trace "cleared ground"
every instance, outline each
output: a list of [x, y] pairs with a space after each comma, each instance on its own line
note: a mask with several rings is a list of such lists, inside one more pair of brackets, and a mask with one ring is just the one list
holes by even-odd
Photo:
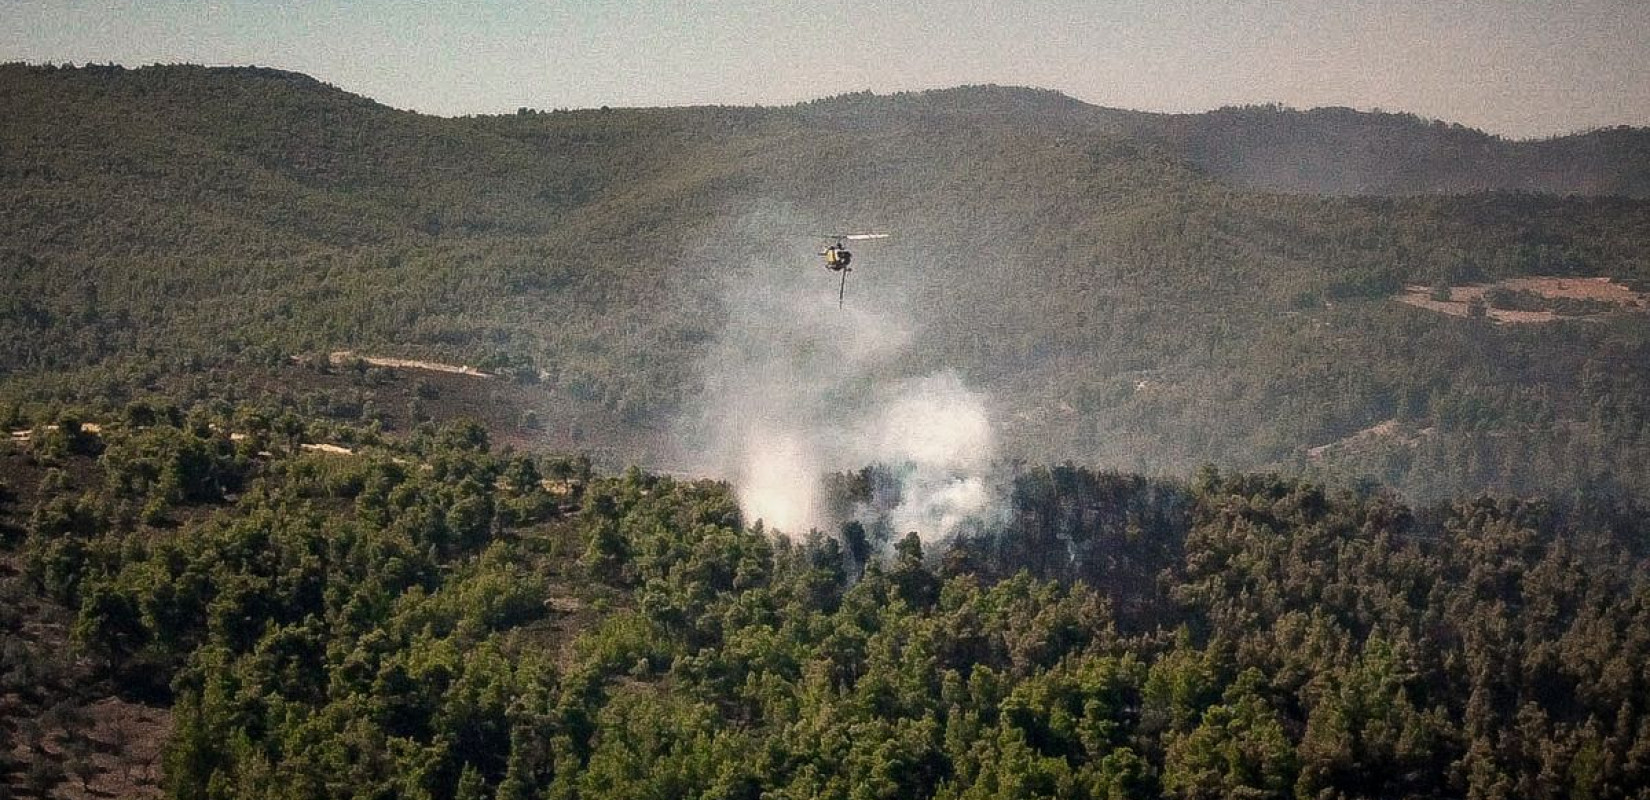
[[[1472, 316], [1475, 308], [1482, 308], [1484, 316], [1497, 322], [1513, 324], [1543, 323], [1566, 319], [1581, 319], [1614, 312], [1650, 313], [1650, 294], [1636, 291], [1607, 277], [1578, 278], [1545, 276], [1508, 279], [1488, 284], [1476, 284], [1447, 287], [1447, 301], [1436, 287], [1409, 284], [1396, 299], [1405, 304], [1455, 316]], [[1599, 310], [1587, 313], [1563, 313], [1561, 309], [1499, 308], [1495, 303], [1499, 291], [1517, 296], [1532, 296], [1561, 304], [1565, 301], [1578, 301], [1590, 304]]]

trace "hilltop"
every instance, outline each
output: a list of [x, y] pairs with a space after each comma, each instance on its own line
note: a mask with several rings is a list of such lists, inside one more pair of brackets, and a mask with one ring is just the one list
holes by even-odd
[[[594, 109], [443, 119], [388, 108], [305, 76], [271, 70], [186, 67], [64, 69], [10, 65], [0, 68], [0, 280], [0, 404], [43, 418], [64, 405], [109, 408], [158, 394], [233, 404], [271, 397], [343, 418], [407, 427], [448, 407], [489, 407], [502, 437], [588, 449], [604, 463], [674, 464], [684, 454], [668, 431], [704, 386], [703, 357], [740, 324], [729, 293], [780, 274], [805, 287], [821, 230], [865, 227], [897, 232], [854, 273], [860, 310], [898, 319], [911, 336], [901, 369], [952, 370], [992, 398], [1003, 456], [1176, 473], [1206, 462], [1385, 480], [1421, 497], [1486, 489], [1545, 491], [1606, 484], [1650, 492], [1645, 316], [1615, 312], [1528, 328], [1444, 315], [1398, 302], [1409, 286], [1464, 286], [1520, 277], [1604, 277], [1642, 291], [1650, 273], [1645, 130], [1619, 129], [1520, 143], [1401, 114], [1252, 108], [1169, 116], [1098, 108], [1052, 92], [986, 86], [884, 96], [857, 93], [781, 108]], [[419, 391], [363, 372], [329, 376], [307, 367], [337, 351], [469, 365], [501, 377], [485, 390], [463, 381]], [[1428, 436], [1357, 436], [1387, 422]]]
[[1223, 108], [1206, 114], [1180, 115], [1135, 128], [1141, 135], [1157, 137], [1215, 175], [1244, 187], [1278, 191], [1340, 195], [1398, 195], [1509, 191], [1578, 195], [1650, 196], [1650, 131], [1625, 126], [1539, 140], [1513, 141], [1440, 120], [1426, 120], [1413, 115], [1337, 108], [1294, 109], [1272, 106]]
[[871, 126], [898, 120], [936, 124], [959, 119], [996, 119], [1059, 134], [1120, 136], [1150, 144], [1224, 182], [1243, 188], [1292, 193], [1342, 196], [1448, 194], [1500, 191], [1595, 196], [1650, 197], [1650, 130], [1622, 126], [1536, 140], [1510, 140], [1460, 125], [1410, 114], [1331, 107], [1302, 110], [1278, 105], [1234, 106], [1196, 114], [1153, 113], [1094, 106], [1053, 91], [1001, 86], [973, 86], [879, 96], [866, 93], [843, 95], [800, 105], [811, 111], [867, 117]]

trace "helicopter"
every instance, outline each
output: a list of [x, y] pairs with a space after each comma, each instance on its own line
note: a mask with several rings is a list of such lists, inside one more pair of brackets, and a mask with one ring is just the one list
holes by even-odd
[[843, 243], [847, 241], [856, 241], [888, 238], [889, 234], [883, 233], [861, 233], [857, 234], [823, 234], [819, 236], [831, 243], [820, 254], [825, 260], [824, 266], [828, 270], [841, 273], [842, 277], [839, 286], [839, 307], [841, 309], [845, 292], [846, 274], [852, 270], [850, 266], [853, 255]]

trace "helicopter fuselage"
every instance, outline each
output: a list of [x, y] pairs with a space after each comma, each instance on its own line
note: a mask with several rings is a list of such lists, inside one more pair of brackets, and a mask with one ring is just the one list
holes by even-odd
[[852, 259], [852, 253], [840, 245], [832, 245], [824, 250], [821, 254], [825, 259], [825, 267], [832, 271], [848, 270]]
[[829, 243], [820, 254], [824, 259], [824, 265], [828, 271], [841, 273], [841, 280], [839, 284], [838, 302], [841, 307], [845, 293], [847, 273], [851, 271], [852, 253], [842, 244], [846, 240], [863, 240], [888, 238], [889, 234], [883, 233], [850, 233], [848, 234], [830, 234], [821, 236]]

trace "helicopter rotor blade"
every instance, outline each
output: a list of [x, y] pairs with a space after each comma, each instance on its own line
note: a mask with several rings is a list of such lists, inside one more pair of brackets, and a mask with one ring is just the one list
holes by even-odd
[[843, 302], [845, 294], [845, 288], [846, 276], [849, 270], [846, 269], [842, 270], [841, 282], [839, 286], [839, 311], [843, 306]]
[[814, 234], [817, 238], [841, 241], [844, 240], [852, 240], [856, 241], [888, 238], [892, 234], [884, 233], [831, 233], [827, 234]]

